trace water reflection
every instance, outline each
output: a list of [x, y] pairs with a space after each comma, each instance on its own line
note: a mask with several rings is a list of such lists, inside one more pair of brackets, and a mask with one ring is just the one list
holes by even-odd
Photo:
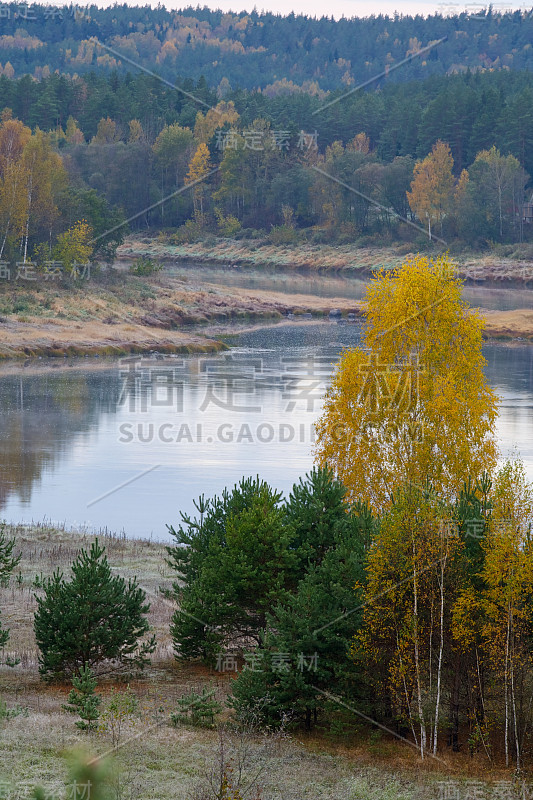
[[[217, 492], [246, 475], [260, 474], [284, 491], [312, 466], [312, 424], [320, 412], [323, 393], [340, 349], [358, 343], [361, 331], [357, 325], [314, 324], [304, 325], [288, 324], [238, 335], [233, 351], [221, 355], [160, 360], [143, 358], [91, 367], [86, 362], [70, 367], [0, 371], [0, 447], [0, 515], [11, 521], [52, 520], [69, 524], [109, 528], [133, 536], [166, 537], [166, 523], [176, 523], [179, 510], [193, 511], [192, 498]], [[517, 445], [533, 480], [533, 346], [490, 345], [485, 347], [488, 379], [502, 398], [498, 430], [505, 454]]]

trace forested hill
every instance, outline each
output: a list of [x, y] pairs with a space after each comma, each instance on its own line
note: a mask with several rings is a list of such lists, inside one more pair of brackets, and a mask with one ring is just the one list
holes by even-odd
[[[455, 16], [375, 16], [363, 19], [314, 19], [303, 16], [251, 12], [235, 14], [190, 7], [177, 11], [155, 8], [118, 5], [108, 8], [72, 6], [64, 7], [13, 3], [0, 6], [0, 69], [8, 78], [30, 74], [39, 79], [56, 70], [73, 75], [92, 70], [134, 69], [130, 61], [151, 69], [168, 79], [205, 77], [209, 86], [226, 88], [260, 88], [276, 94], [289, 82], [312, 93], [353, 86], [388, 69], [388, 80], [406, 81], [467, 70], [533, 69], [533, 12], [521, 11], [498, 14], [489, 10]], [[445, 39], [424, 53], [403, 63], [413, 52]], [[120, 60], [119, 53], [132, 61]]]

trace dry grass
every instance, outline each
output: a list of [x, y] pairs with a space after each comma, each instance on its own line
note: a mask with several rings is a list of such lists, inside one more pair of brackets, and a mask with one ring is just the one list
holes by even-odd
[[[276, 321], [290, 313], [324, 316], [332, 308], [361, 315], [364, 305], [349, 298], [321, 298], [308, 294], [288, 295], [281, 292], [221, 286], [198, 280], [193, 273], [187, 281], [160, 273], [148, 279], [136, 277], [123, 272], [108, 280], [90, 281], [79, 287], [44, 286], [31, 289], [14, 284], [2, 288], [0, 295], [0, 358], [43, 356], [68, 357], [88, 355], [114, 356], [153, 350], [166, 353], [211, 352], [225, 348], [223, 344], [209, 336], [207, 325]], [[251, 243], [219, 240], [213, 246], [202, 243], [177, 247], [132, 237], [122, 249], [121, 257], [124, 261], [145, 253], [171, 261], [185, 258], [210, 263], [240, 263], [255, 266], [267, 264], [289, 269], [304, 267], [328, 272], [347, 271], [364, 276], [377, 268], [397, 265], [406, 257], [391, 249], [377, 249], [304, 245], [296, 248], [257, 247]], [[533, 267], [509, 259], [496, 264], [482, 258], [459, 266], [463, 276], [475, 280], [520, 280], [533, 279]], [[533, 338], [533, 318], [530, 310], [508, 312], [487, 313], [487, 336], [503, 338]]]
[[352, 245], [335, 245], [299, 243], [292, 246], [268, 244], [262, 241], [254, 240], [250, 241], [225, 239], [177, 245], [171, 245], [158, 240], [148, 240], [131, 235], [119, 249], [117, 254], [119, 259], [128, 262], [145, 255], [165, 261], [191, 261], [215, 264], [234, 264], [242, 266], [259, 266], [332, 272], [340, 271], [363, 275], [380, 268], [388, 268], [399, 264], [405, 256], [392, 247], [359, 248]]
[[[71, 564], [81, 548], [88, 548], [95, 537], [86, 533], [74, 533], [42, 525], [32, 526], [8, 526], [8, 535], [16, 537], [17, 549], [22, 558], [9, 587], [0, 588], [0, 605], [4, 622], [11, 632], [5, 655], [21, 658], [23, 668], [32, 671], [37, 668], [37, 653], [31, 623], [36, 606], [34, 595], [34, 578], [49, 577], [57, 568], [68, 576]], [[172, 607], [160, 594], [159, 587], [170, 588], [172, 580], [170, 571], [164, 562], [166, 552], [163, 544], [110, 535], [104, 532], [98, 538], [104, 544], [110, 564], [115, 571], [127, 579], [141, 574], [143, 586], [149, 595], [151, 605], [150, 622], [156, 634], [159, 645], [153, 661], [168, 661], [171, 650], [169, 627]]]
[[[410, 250], [410, 245], [360, 247], [354, 244], [338, 245], [299, 243], [292, 246], [267, 244], [266, 240], [235, 240], [210, 237], [208, 241], [177, 245], [171, 245], [159, 239], [147, 239], [140, 236], [129, 236], [118, 252], [118, 258], [126, 264], [141, 256], [149, 256], [168, 262], [188, 261], [216, 265], [233, 265], [298, 270], [304, 269], [324, 273], [343, 273], [361, 277], [370, 275], [381, 268], [387, 269], [399, 265], [405, 258], [412, 257], [417, 249]], [[523, 246], [523, 254], [517, 245], [515, 253], [507, 258], [497, 253], [454, 256], [460, 276], [473, 283], [508, 283], [533, 286], [533, 264], [531, 260], [531, 247]]]
[[485, 321], [485, 336], [488, 338], [499, 338], [503, 339], [518, 338], [533, 340], [533, 309], [518, 309], [520, 310], [502, 311], [483, 310], [483, 314]]
[[[0, 305], [4, 313], [0, 320], [0, 358], [40, 356], [124, 355], [128, 353], [154, 350], [165, 353], [210, 352], [224, 349], [224, 345], [206, 336], [205, 325], [226, 323], [279, 320], [290, 312], [311, 312], [322, 316], [335, 306], [345, 311], [358, 310], [358, 304], [342, 298], [329, 300], [303, 295], [292, 298], [272, 292], [252, 292], [206, 284], [183, 283], [178, 277], [158, 276], [147, 281], [124, 274], [117, 286], [111, 287], [89, 282], [84, 288], [24, 289], [18, 287], [0, 295]], [[16, 311], [22, 302], [28, 310], [23, 316], [18, 315]], [[202, 336], [196, 329], [204, 327]]]
[[[218, 732], [168, 725], [169, 715], [180, 695], [209, 683], [216, 689], [218, 701], [224, 701], [228, 691], [229, 676], [199, 666], [178, 664], [172, 657], [169, 624], [173, 606], [158, 596], [159, 587], [170, 587], [172, 576], [164, 561], [166, 551], [162, 543], [113, 536], [103, 532], [99, 537], [105, 544], [110, 565], [123, 577], [137, 576], [140, 584], [148, 590], [152, 605], [149, 616], [159, 644], [151, 665], [143, 677], [130, 682], [139, 702], [139, 714], [124, 731], [119, 749], [112, 755], [112, 787], [115, 800], [151, 800], [171, 798], [190, 800], [218, 760], [219, 743]], [[22, 560], [10, 586], [0, 589], [0, 609], [12, 632], [7, 655], [19, 656], [21, 663], [14, 667], [0, 666], [0, 695], [10, 708], [18, 704], [26, 711], [13, 719], [0, 720], [0, 775], [21, 791], [38, 783], [57, 793], [63, 791], [67, 774], [66, 754], [76, 747], [83, 747], [93, 755], [106, 753], [111, 747], [110, 732], [102, 731], [89, 735], [76, 730], [72, 716], [62, 709], [70, 686], [42, 684], [38, 675], [37, 654], [32, 629], [34, 602], [32, 585], [36, 576], [49, 576], [57, 567], [66, 573], [80, 548], [89, 546], [94, 537], [84, 532], [73, 532], [41, 525], [32, 527], [16, 526], [12, 528]], [[223, 741], [235, 763], [247, 751], [246, 775], [259, 771], [264, 800], [433, 800], [439, 796], [438, 781], [472, 779], [483, 775], [484, 764], [459, 754], [448, 772], [430, 759], [421, 764], [414, 750], [391, 739], [362, 729], [358, 734], [329, 739], [319, 731], [274, 740], [255, 735], [243, 737], [225, 732]], [[98, 685], [104, 701], [114, 683], [109, 678]], [[493, 773], [490, 780], [506, 778], [503, 773]]]

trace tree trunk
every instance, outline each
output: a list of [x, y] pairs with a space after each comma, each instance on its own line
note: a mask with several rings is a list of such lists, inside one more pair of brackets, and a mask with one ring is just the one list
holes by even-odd
[[453, 679], [450, 701], [450, 725], [449, 729], [448, 742], [451, 747], [453, 752], [459, 752], [459, 705], [460, 683], [460, 678], [462, 665], [460, 656], [456, 654]]
[[26, 263], [29, 234], [29, 225], [31, 213], [31, 208], [33, 192], [33, 170], [35, 162], [35, 154], [34, 156], [31, 169], [29, 174], [28, 195], [28, 205], [25, 234], [24, 249], [23, 262]]
[[433, 740], [433, 754], [436, 756], [438, 740], [438, 730], [440, 703], [443, 650], [444, 628], [444, 576], [446, 560], [446, 555], [441, 562], [440, 606], [440, 637], [437, 682], [437, 694], [435, 708], [434, 735]]
[[504, 678], [505, 706], [505, 752], [506, 766], [509, 767], [509, 708], [508, 685], [508, 670], [509, 648], [509, 639], [510, 635], [509, 626], [509, 616], [508, 614], [505, 655]]
[[426, 729], [422, 698], [422, 692], [420, 672], [418, 632], [418, 593], [415, 554], [414, 544], [413, 547], [413, 586], [414, 590], [413, 599], [414, 649], [415, 670], [416, 676], [418, 713], [420, 729], [420, 749], [421, 759], [423, 760], [426, 747]]

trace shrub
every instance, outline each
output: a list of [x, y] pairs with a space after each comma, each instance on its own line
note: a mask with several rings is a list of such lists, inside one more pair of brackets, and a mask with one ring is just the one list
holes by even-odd
[[275, 245], [290, 244], [295, 244], [300, 240], [297, 231], [292, 226], [284, 225], [279, 226], [273, 226], [268, 235], [268, 239], [270, 243]]
[[241, 223], [235, 216], [231, 215], [224, 216], [220, 209], [216, 208], [215, 210], [215, 214], [217, 221], [217, 227], [221, 236], [230, 238], [232, 237], [241, 230]]
[[204, 686], [200, 694], [193, 691], [183, 695], [177, 700], [178, 711], [170, 715], [173, 726], [177, 726], [181, 723], [189, 724], [200, 727], [206, 727], [210, 728], [214, 727], [216, 717], [223, 708], [213, 697], [215, 693], [215, 689], [209, 689]]
[[202, 238], [205, 232], [205, 225], [203, 220], [189, 219], [181, 227], [177, 229], [175, 233], [171, 235], [170, 242], [175, 245], [187, 243], [193, 243]]
[[141, 276], [148, 276], [156, 273], [162, 270], [162, 265], [149, 257], [140, 257], [134, 261], [130, 268], [130, 272], [134, 275]]
[[101, 715], [101, 719], [100, 730], [108, 730], [111, 732], [113, 748], [119, 744], [124, 726], [133, 722], [138, 709], [138, 700], [128, 685], [127, 689], [123, 692], [112, 689], [110, 698], [105, 709]]
[[11, 708], [8, 708], [6, 702], [0, 697], [0, 721], [5, 720], [11, 719], [21, 715], [26, 716], [28, 715], [28, 709], [17, 705]]
[[145, 603], [146, 594], [137, 584], [136, 579], [125, 581], [122, 577], [112, 575], [105, 553], [96, 540], [88, 551], [82, 550], [72, 566], [72, 578], [67, 582], [59, 571], [43, 582], [44, 597], [36, 597], [38, 606], [34, 620], [34, 628], [37, 644], [40, 650], [39, 671], [45, 679], [55, 679], [79, 673], [84, 664], [92, 668], [106, 662], [111, 669], [132, 666], [141, 669], [149, 662], [147, 657], [155, 648], [155, 636], [140, 642], [150, 629], [145, 617], [150, 605]]

